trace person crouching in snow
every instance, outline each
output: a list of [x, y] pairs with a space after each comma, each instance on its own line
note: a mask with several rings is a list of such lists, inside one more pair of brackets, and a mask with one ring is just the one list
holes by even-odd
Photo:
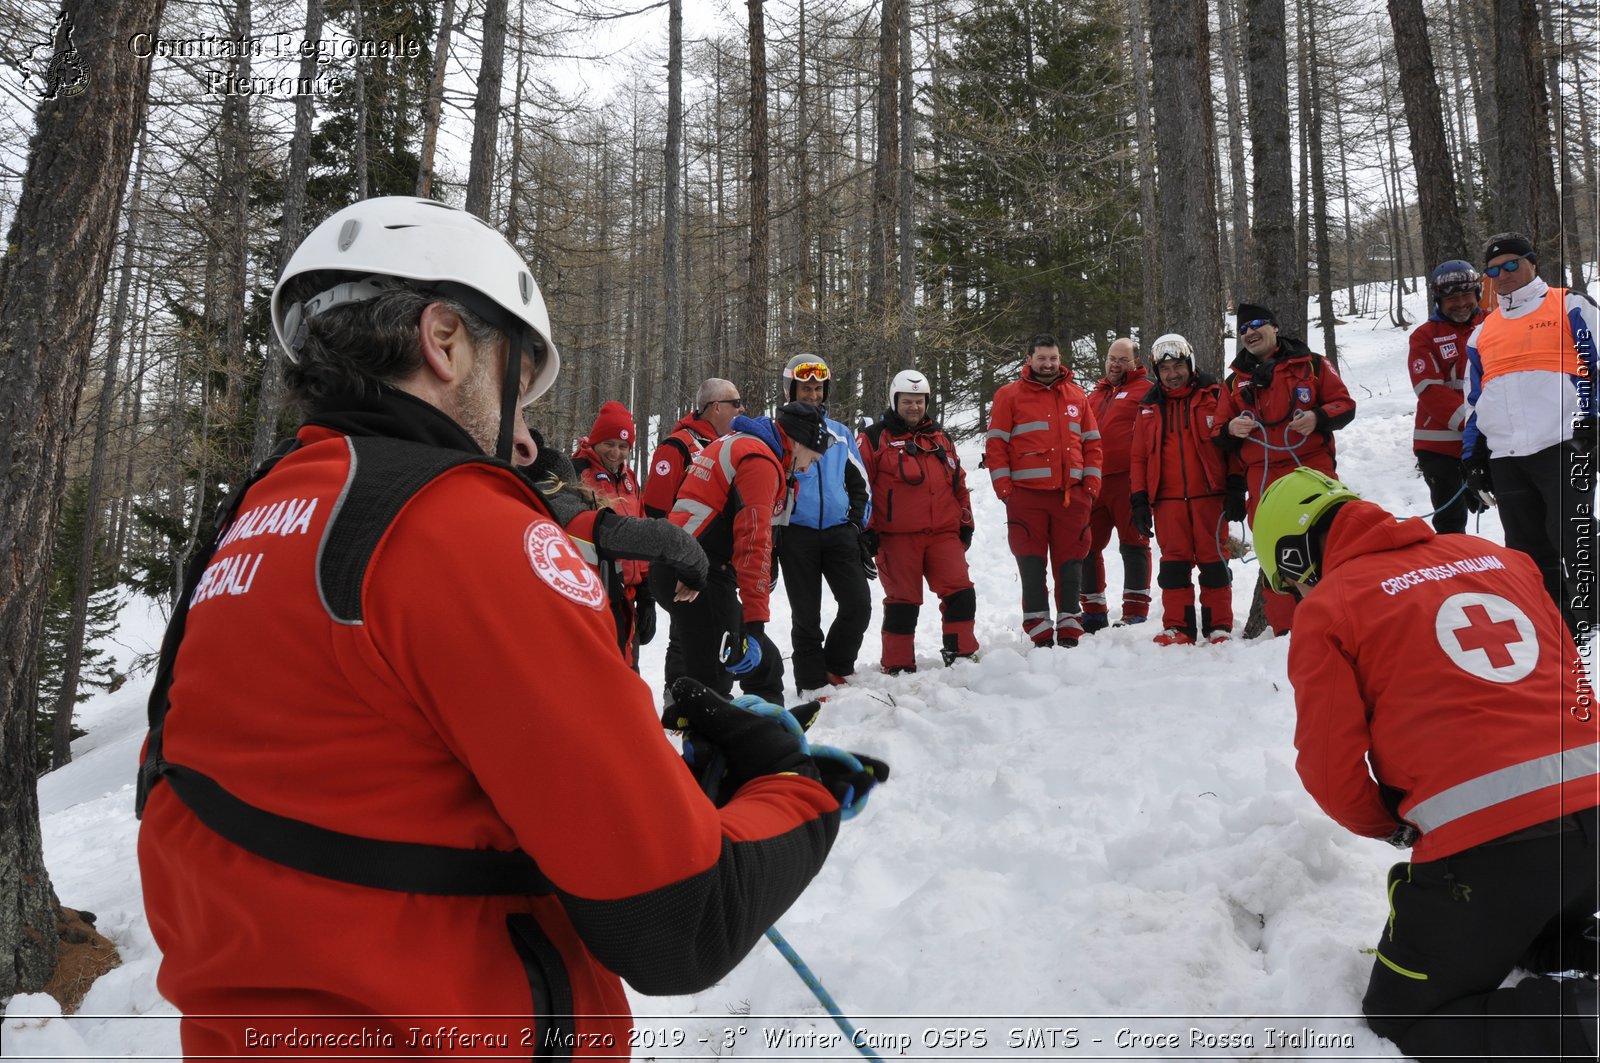
[[899, 372], [890, 385], [890, 408], [860, 435], [859, 446], [869, 474], [873, 497], [878, 500], [865, 536], [875, 557], [885, 594], [882, 627], [882, 668], [887, 673], [915, 672], [914, 641], [924, 579], [940, 598], [943, 627], [942, 656], [947, 667], [960, 657], [974, 658], [979, 647], [973, 632], [976, 598], [965, 555], [972, 542], [974, 526], [969, 492], [954, 443], [939, 423], [927, 415], [931, 392], [927, 378], [915, 370]]
[[[618, 515], [637, 518], [642, 516], [641, 492], [636, 474], [627, 464], [627, 456], [637, 437], [631, 412], [618, 400], [603, 403], [588, 434], [580, 439], [571, 461], [581, 484], [595, 492], [596, 498]], [[614, 580], [608, 582], [607, 590], [618, 620], [619, 631], [632, 633], [623, 644], [624, 656], [637, 672], [639, 648], [652, 640], [656, 631], [655, 601], [647, 581], [648, 562], [626, 559], [618, 564]]]
[[[1190, 645], [1203, 635], [1209, 643], [1229, 641], [1233, 625], [1231, 575], [1222, 547], [1224, 515], [1229, 520], [1244, 519], [1243, 479], [1227, 477], [1226, 457], [1211, 443], [1220, 389], [1213, 377], [1195, 372], [1191, 344], [1180, 334], [1166, 334], [1154, 341], [1151, 357], [1159, 382], [1146, 396], [1136, 422], [1131, 469], [1131, 509], [1142, 534], [1155, 536], [1161, 548], [1157, 582], [1162, 591], [1163, 631], [1153, 639], [1160, 645]], [[1197, 619], [1191, 569], [1199, 563], [1200, 609]]]

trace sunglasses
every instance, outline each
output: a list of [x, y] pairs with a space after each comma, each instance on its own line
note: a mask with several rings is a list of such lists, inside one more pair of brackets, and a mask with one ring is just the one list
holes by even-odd
[[829, 380], [829, 370], [826, 364], [819, 362], [808, 362], [795, 367], [792, 373], [793, 378], [798, 381], [824, 382]]
[[745, 404], [742, 399], [713, 400], [708, 404], [708, 408], [720, 404], [727, 404], [736, 409], [741, 409], [745, 408]]
[[1503, 271], [1509, 273], [1515, 273], [1520, 267], [1523, 260], [1519, 258], [1514, 258], [1504, 263], [1499, 265], [1489, 267], [1484, 270], [1484, 274], [1491, 278], [1495, 278]]
[[1268, 319], [1258, 318], [1250, 321], [1241, 323], [1239, 327], [1239, 334], [1241, 337], [1247, 333], [1260, 329], [1264, 326], [1273, 323]]

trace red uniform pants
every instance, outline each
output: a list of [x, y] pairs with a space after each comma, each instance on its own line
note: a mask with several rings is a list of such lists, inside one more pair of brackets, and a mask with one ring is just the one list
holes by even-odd
[[[1183, 631], [1193, 637], [1233, 628], [1231, 574], [1221, 545], [1223, 534], [1223, 500], [1219, 495], [1191, 499], [1158, 500], [1153, 507], [1156, 537], [1161, 549], [1158, 583], [1162, 590], [1163, 628]], [[1200, 612], [1196, 617], [1194, 588], [1190, 572], [1199, 564]]]
[[[1091, 503], [1086, 489], [1076, 485], [1071, 490], [1071, 502], [1055, 490], [1014, 489], [1006, 501], [1008, 544], [1017, 561], [1022, 588], [1023, 630], [1036, 645], [1052, 645], [1059, 636], [1074, 638], [1082, 632], [1078, 620], [1082, 562], [1087, 555], [1090, 543], [1089, 522]], [[1051, 621], [1047, 572], [1054, 572], [1056, 619]]]
[[976, 652], [979, 647], [974, 635], [975, 595], [963, 546], [956, 532], [936, 533], [882, 533], [877, 558], [879, 577], [885, 594], [882, 628], [882, 666], [886, 669], [915, 667], [914, 636], [923, 595], [923, 579], [940, 599], [944, 648], [962, 656]]
[[1104, 627], [1107, 622], [1106, 578], [1103, 552], [1108, 547], [1113, 530], [1117, 534], [1124, 565], [1123, 620], [1142, 620], [1147, 616], [1150, 599], [1149, 586], [1151, 556], [1148, 539], [1133, 525], [1130, 500], [1131, 494], [1130, 474], [1123, 473], [1104, 476], [1100, 495], [1093, 507], [1090, 520], [1091, 541], [1084, 576], [1083, 610], [1087, 626]]

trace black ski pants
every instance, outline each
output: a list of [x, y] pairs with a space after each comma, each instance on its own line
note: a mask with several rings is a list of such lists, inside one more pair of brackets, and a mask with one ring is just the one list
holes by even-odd
[[[828, 675], [851, 676], [871, 617], [871, 599], [861, 556], [860, 535], [855, 526], [848, 522], [824, 529], [789, 524], [782, 529], [778, 548], [782, 579], [791, 607], [792, 664], [797, 690], [809, 690], [828, 686]], [[835, 617], [825, 636], [821, 620], [822, 588], [825, 581], [838, 606]]]
[[1430, 520], [1437, 533], [1465, 533], [1468, 521], [1468, 508], [1463, 484], [1464, 480], [1459, 459], [1436, 451], [1414, 451], [1418, 468], [1429, 490], [1432, 508], [1436, 511]]
[[1594, 1059], [1596, 997], [1600, 984], [1585, 978], [1528, 977], [1505, 989], [1499, 986], [1515, 967], [1553, 971], [1595, 967], [1597, 946], [1583, 936], [1600, 901], [1597, 883], [1597, 809], [1593, 808], [1433, 862], [1396, 864], [1389, 874], [1390, 918], [1380, 940], [1363, 1006], [1370, 1027], [1410, 1056], [1467, 1060], [1524, 1058]]
[[667, 565], [651, 565], [649, 579], [658, 604], [666, 608], [671, 619], [670, 639], [680, 652], [668, 654], [665, 675], [667, 690], [679, 676], [690, 676], [726, 697], [732, 689], [736, 677], [744, 692], [781, 706], [783, 702], [783, 666], [781, 652], [764, 633], [756, 636], [762, 647], [762, 659], [754, 670], [738, 677], [727, 671], [720, 658], [725, 635], [738, 658], [743, 628], [743, 615], [733, 568], [713, 563], [706, 586], [692, 602], [673, 601], [678, 576]]
[[1594, 521], [1592, 510], [1592, 467], [1588, 453], [1569, 441], [1530, 455], [1509, 457], [1491, 456], [1490, 470], [1507, 546], [1528, 554], [1540, 569], [1547, 589], [1575, 637], [1581, 636], [1580, 619], [1593, 623], [1595, 558]]

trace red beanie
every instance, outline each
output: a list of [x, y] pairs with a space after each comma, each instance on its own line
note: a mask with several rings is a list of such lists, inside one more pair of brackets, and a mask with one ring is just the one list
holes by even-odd
[[635, 442], [636, 431], [633, 419], [629, 411], [622, 403], [612, 400], [603, 404], [587, 436], [591, 444], [614, 439], [618, 439], [631, 445]]

